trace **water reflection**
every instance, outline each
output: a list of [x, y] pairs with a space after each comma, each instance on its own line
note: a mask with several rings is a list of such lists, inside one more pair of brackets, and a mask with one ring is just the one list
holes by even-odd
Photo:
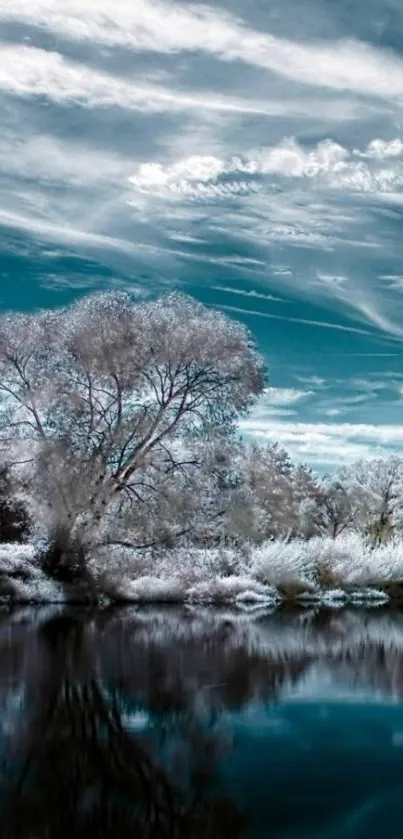
[[0, 824], [7, 839], [42, 839], [64, 837], [162, 837], [205, 839], [267, 836], [315, 839], [400, 837], [400, 797], [403, 785], [403, 614], [386, 611], [360, 611], [283, 613], [252, 618], [217, 612], [126, 610], [96, 612], [37, 610], [0, 614]]

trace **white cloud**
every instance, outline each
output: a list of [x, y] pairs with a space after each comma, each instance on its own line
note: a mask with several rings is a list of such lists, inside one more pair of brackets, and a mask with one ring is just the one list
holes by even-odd
[[140, 78], [132, 82], [107, 73], [94, 70], [80, 63], [66, 60], [58, 53], [27, 46], [0, 46], [0, 89], [21, 97], [43, 96], [57, 103], [73, 103], [85, 107], [108, 106], [116, 106], [127, 109], [147, 112], [182, 111], [200, 111], [200, 109], [233, 113], [281, 114], [287, 111], [285, 103], [263, 102], [209, 93], [184, 92], [150, 84]]
[[244, 309], [228, 305], [220, 305], [220, 308], [226, 310], [236, 312], [245, 315], [261, 317], [269, 319], [281, 320], [285, 321], [323, 328], [333, 329], [339, 331], [355, 333], [365, 335], [371, 334], [368, 331], [357, 327], [351, 327], [325, 321], [318, 321], [309, 319], [292, 317], [253, 310]]
[[135, 243], [122, 239], [76, 228], [66, 223], [55, 223], [49, 219], [23, 215], [0, 207], [0, 226], [16, 229], [23, 230], [30, 234], [40, 235], [47, 239], [70, 244], [74, 244], [102, 249], [116, 250], [135, 255], [139, 250], [152, 251], [159, 250], [150, 246]]
[[[266, 185], [270, 185], [273, 177], [292, 180], [313, 179], [323, 187], [361, 193], [388, 193], [403, 187], [403, 162], [397, 159], [394, 165], [385, 170], [379, 157], [374, 156], [368, 163], [358, 160], [354, 153], [327, 138], [310, 149], [303, 148], [294, 138], [288, 138], [275, 146], [249, 152], [242, 156], [233, 156], [227, 160], [213, 155], [193, 155], [167, 165], [157, 162], [142, 163], [128, 180], [137, 192], [182, 198], [214, 199], [231, 195], [262, 191]], [[333, 280], [343, 280], [339, 276]]]
[[328, 274], [321, 272], [317, 272], [317, 279], [320, 283], [324, 283], [326, 285], [330, 285], [331, 287], [338, 286], [342, 286], [346, 284], [347, 278], [342, 275], [334, 275]]
[[289, 388], [267, 387], [261, 399], [264, 406], [263, 411], [266, 406], [275, 406], [284, 407], [292, 405], [298, 402], [298, 403], [306, 399], [314, 393], [311, 390], [307, 391], [298, 390], [293, 388]]
[[290, 451], [291, 455], [297, 459], [330, 466], [336, 466], [343, 462], [349, 462], [361, 457], [370, 457], [402, 451], [403, 445], [403, 426], [338, 423], [309, 423], [278, 420], [258, 409], [256, 413], [240, 423], [240, 431], [261, 441], [276, 441]]
[[387, 284], [389, 288], [394, 290], [403, 291], [403, 275], [381, 275], [379, 279], [383, 280]]
[[254, 299], [260, 299], [275, 302], [284, 302], [282, 298], [269, 294], [260, 293], [251, 289], [250, 291], [237, 289], [229, 286], [214, 285], [212, 288], [213, 290], [222, 291], [226, 293], [242, 296]]
[[52, 136], [35, 134], [29, 137], [15, 131], [7, 132], [4, 128], [0, 138], [0, 172], [7, 174], [13, 173], [19, 177], [48, 183], [53, 181], [68, 182], [70, 186], [80, 186], [112, 184], [120, 184], [126, 178], [131, 166], [130, 161], [120, 157], [112, 151], [101, 151], [95, 147], [71, 140], [63, 141]]
[[250, 171], [246, 163], [244, 169], [242, 162], [235, 158], [230, 163], [211, 155], [193, 155], [189, 157], [167, 166], [157, 162], [140, 164], [137, 173], [129, 177], [129, 182], [136, 191], [158, 195], [182, 198], [192, 197], [212, 199], [217, 198], [225, 198], [232, 194], [241, 194], [248, 193], [259, 187], [248, 180], [244, 181], [234, 180], [230, 182], [220, 183], [219, 178], [230, 173], [237, 174], [241, 172], [249, 175]]
[[133, 49], [169, 53], [202, 51], [226, 61], [242, 61], [265, 69], [300, 83], [401, 100], [403, 88], [403, 62], [391, 51], [381, 50], [353, 39], [318, 43], [300, 43], [252, 30], [239, 19], [207, 5], [157, 2], [153, 0], [119, 0], [118, 4], [109, 0], [64, 0], [1, 0], [0, 15], [3, 19], [22, 21], [77, 41], [91, 41], [113, 46], [121, 46]]
[[[370, 282], [358, 272], [358, 276], [351, 277], [335, 275], [329, 275], [322, 272], [317, 272], [315, 280], [305, 280], [305, 292], [318, 293], [329, 300], [336, 301], [352, 313], [361, 322], [385, 333], [393, 339], [402, 340], [403, 336], [403, 329], [400, 322], [400, 312], [398, 301], [394, 300], [391, 306], [389, 300], [378, 294], [376, 285]], [[387, 281], [394, 280], [389, 284], [395, 288], [399, 288], [398, 278], [387, 277]]]
[[378, 301], [369, 299], [368, 294], [365, 289], [357, 290], [351, 294], [348, 303], [364, 316], [366, 322], [370, 322], [382, 331], [394, 336], [399, 339], [403, 338], [403, 327], [398, 323], [393, 321], [378, 308], [379, 304]]
[[271, 270], [271, 274], [275, 276], [288, 278], [292, 277], [292, 271], [288, 268], [284, 266], [272, 266]]
[[341, 415], [344, 412], [339, 408], [330, 408], [323, 411], [326, 416], [332, 417]]
[[313, 387], [318, 388], [322, 388], [326, 383], [325, 379], [319, 376], [313, 374], [311, 375], [303, 375], [295, 374], [295, 378], [301, 383]]
[[381, 160], [387, 158], [395, 158], [403, 155], [403, 141], [399, 138], [395, 138], [395, 139], [388, 141], [381, 139], [373, 139], [368, 145], [365, 151], [355, 150], [354, 152], [357, 156], [364, 157], [373, 158]]

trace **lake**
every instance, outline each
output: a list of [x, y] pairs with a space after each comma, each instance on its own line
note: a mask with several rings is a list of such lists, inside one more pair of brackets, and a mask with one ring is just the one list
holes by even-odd
[[401, 839], [403, 832], [403, 613], [387, 609], [281, 610], [249, 614], [203, 609], [123, 608], [98, 611], [46, 608], [0, 609], [0, 815], [1, 835], [10, 839], [146, 837], [181, 839], [341, 839]]

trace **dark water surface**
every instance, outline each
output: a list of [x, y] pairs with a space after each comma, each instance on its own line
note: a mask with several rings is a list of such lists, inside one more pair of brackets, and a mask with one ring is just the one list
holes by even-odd
[[47, 608], [0, 612], [0, 835], [6, 839], [149, 837], [180, 839], [235, 839], [239, 837], [265, 839], [403, 839], [403, 613], [385, 610], [282, 613], [238, 617], [230, 612], [122, 609], [102, 612], [62, 611]]

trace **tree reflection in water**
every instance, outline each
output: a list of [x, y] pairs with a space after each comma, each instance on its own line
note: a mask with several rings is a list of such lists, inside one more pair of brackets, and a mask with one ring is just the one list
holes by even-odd
[[114, 837], [164, 837], [197, 839], [242, 836], [246, 820], [233, 801], [213, 790], [214, 765], [196, 767], [190, 790], [184, 791], [171, 779], [168, 773], [153, 757], [145, 742], [132, 734], [124, 725], [117, 692], [107, 693], [98, 674], [93, 652], [94, 640], [91, 623], [62, 615], [47, 622], [41, 629], [43, 652], [47, 657], [47, 666], [40, 680], [27, 694], [25, 727], [19, 734], [18, 748], [13, 757], [20, 764], [11, 773], [13, 781], [2, 785], [0, 823], [7, 839], [49, 839], [67, 837], [108, 839]]
[[[211, 611], [142, 610], [130, 608], [95, 613], [30, 611], [25, 615], [0, 613], [0, 799], [0, 833], [9, 839], [91, 839], [104, 839], [139, 836], [148, 839], [236, 839], [246, 836], [249, 818], [227, 794], [223, 767], [233, 753], [233, 719], [240, 714], [278, 702], [318, 667], [335, 676], [338, 684], [369, 689], [400, 700], [403, 696], [403, 614], [386, 610], [325, 612], [278, 613], [254, 619]], [[277, 804], [269, 801], [269, 787], [264, 794], [268, 814]]]

